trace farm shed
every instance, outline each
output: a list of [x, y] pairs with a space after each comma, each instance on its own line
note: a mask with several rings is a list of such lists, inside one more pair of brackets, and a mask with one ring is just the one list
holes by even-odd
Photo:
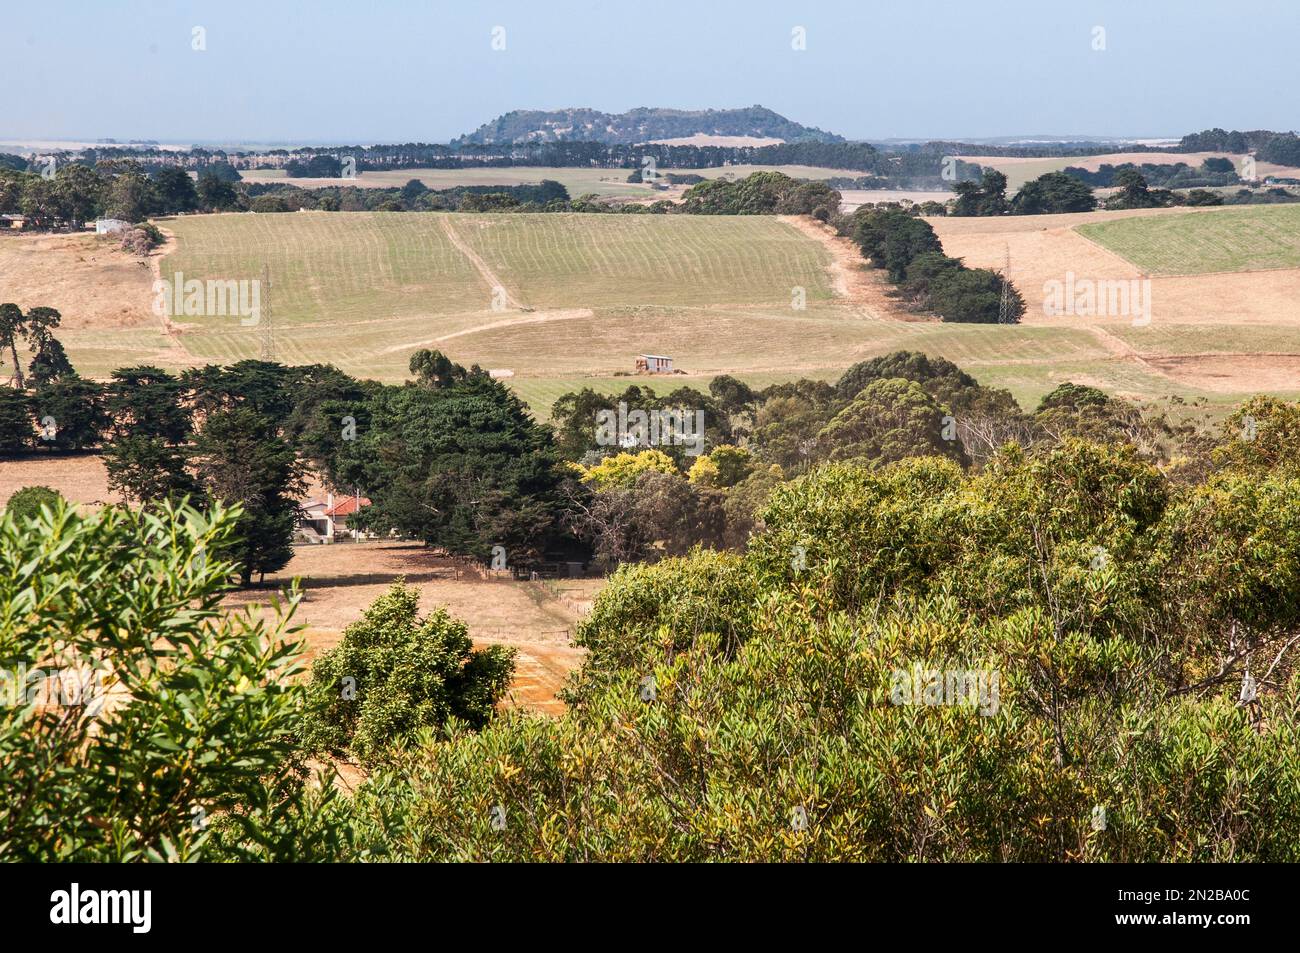
[[637, 357], [635, 367], [637, 372], [644, 373], [671, 373], [673, 369], [673, 362], [671, 357], [659, 355], [642, 354]]

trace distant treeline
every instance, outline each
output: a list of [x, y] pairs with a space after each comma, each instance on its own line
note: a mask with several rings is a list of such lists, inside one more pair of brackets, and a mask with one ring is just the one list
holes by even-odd
[[570, 196], [565, 186], [553, 180], [544, 180], [538, 184], [471, 186], [461, 186], [434, 191], [415, 178], [399, 188], [366, 188], [353, 185], [304, 188], [282, 183], [252, 183], [240, 191], [246, 198], [242, 210], [257, 212], [290, 212], [302, 209], [322, 211], [485, 211], [512, 209], [542, 211], [558, 203], [569, 204]]
[[1134, 151], [1165, 151], [1160, 149], [1124, 141], [1101, 143], [1090, 141], [1057, 142], [1028, 145], [1005, 146], [947, 141], [931, 141], [919, 144], [899, 147], [900, 152], [918, 152], [939, 155], [958, 156], [969, 155], [999, 157], [1046, 158], [1070, 156], [1098, 155]]
[[239, 175], [225, 163], [202, 171], [196, 182], [185, 170], [171, 166], [148, 172], [134, 162], [101, 161], [94, 166], [57, 161], [27, 172], [0, 165], [0, 213], [23, 215], [28, 227], [40, 229], [75, 228], [102, 216], [138, 224], [151, 216], [203, 211], [238, 209], [242, 197], [231, 180]]
[[1144, 163], [1102, 164], [1096, 172], [1073, 166], [1065, 168], [1064, 172], [1094, 187], [1107, 188], [1114, 186], [1116, 175], [1125, 170], [1136, 171], [1144, 177], [1150, 186], [1165, 188], [1192, 188], [1219, 187], [1240, 184], [1241, 180], [1232, 161], [1226, 158], [1211, 157], [1205, 160], [1198, 169], [1183, 163], [1162, 164]]
[[1300, 166], [1300, 138], [1293, 132], [1278, 132], [1267, 130], [1229, 131], [1219, 128], [1215, 128], [1184, 136], [1173, 151], [1182, 152], [1214, 151], [1240, 154], [1250, 152], [1259, 160], [1283, 165]]

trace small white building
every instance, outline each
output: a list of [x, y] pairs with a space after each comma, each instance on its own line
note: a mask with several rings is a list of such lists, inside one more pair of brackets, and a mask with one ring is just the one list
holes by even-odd
[[107, 235], [117, 233], [129, 229], [131, 224], [123, 220], [112, 218], [102, 218], [95, 221], [95, 233], [98, 235]]
[[659, 355], [642, 354], [636, 358], [636, 371], [642, 373], [673, 373], [673, 362], [671, 357]]

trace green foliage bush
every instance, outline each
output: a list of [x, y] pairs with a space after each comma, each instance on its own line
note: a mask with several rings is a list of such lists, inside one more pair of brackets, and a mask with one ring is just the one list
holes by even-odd
[[43, 507], [55, 510], [63, 499], [57, 491], [45, 486], [29, 486], [18, 490], [10, 498], [4, 507], [4, 513], [16, 522], [39, 516]]
[[[1006, 450], [976, 475], [936, 458], [909, 460], [878, 470], [834, 463], [775, 489], [745, 555], [702, 553], [617, 572], [579, 632], [589, 654], [560, 720], [510, 713], [478, 733], [425, 734], [357, 792], [350, 819], [357, 854], [424, 860], [1294, 861], [1300, 858], [1300, 740], [1294, 703], [1300, 674], [1284, 648], [1300, 619], [1300, 495], [1289, 472], [1225, 471], [1202, 487], [1178, 487], [1131, 448], [1068, 440], [1042, 453]], [[984, 673], [988, 690], [978, 704], [899, 704], [899, 673], [931, 669]], [[1247, 669], [1259, 680], [1259, 695], [1237, 700]]]
[[402, 743], [422, 727], [441, 727], [454, 717], [472, 727], [485, 725], [508, 686], [513, 673], [514, 650], [498, 646], [474, 651], [466, 625], [440, 608], [422, 619], [418, 615], [418, 591], [399, 582], [367, 609], [361, 620], [347, 627], [339, 645], [321, 655], [313, 665], [303, 736], [307, 750], [336, 754], [352, 751], [366, 761], [378, 760], [387, 745]]
[[232, 612], [220, 605], [234, 568], [225, 558], [238, 514], [218, 508], [208, 515], [167, 506], [151, 512], [109, 507], [84, 517], [58, 504], [33, 532], [7, 512], [0, 520], [0, 621], [0, 769], [5, 795], [0, 801], [0, 860], [91, 861], [229, 859], [299, 859], [337, 855], [339, 823], [326, 817], [334, 796], [305, 789], [296, 750], [303, 690], [294, 680], [299, 645], [286, 638], [285, 617], [268, 622], [256, 613]]

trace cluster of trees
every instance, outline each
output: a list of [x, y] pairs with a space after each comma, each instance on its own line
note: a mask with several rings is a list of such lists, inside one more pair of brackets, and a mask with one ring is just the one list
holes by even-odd
[[65, 359], [56, 372], [36, 361], [24, 385], [0, 389], [0, 457], [34, 452], [63, 453], [101, 449], [110, 487], [132, 504], [157, 505], [186, 499], [238, 506], [238, 562], [243, 583], [283, 567], [289, 561], [310, 440], [317, 430], [315, 406], [328, 395], [360, 393], [361, 385], [330, 367], [290, 367], [250, 360], [225, 368], [210, 366], [185, 371], [177, 376], [151, 365], [118, 369], [105, 384], [78, 376]]
[[[365, 860], [1280, 861], [1300, 860], [1300, 721], [1293, 701], [1300, 689], [1300, 405], [1256, 397], [1227, 418], [1208, 451], [1209, 470], [1178, 480], [1106, 420], [1107, 395], [1072, 387], [1043, 402], [1047, 428], [1075, 416], [1103, 429], [1031, 445], [1001, 445], [973, 468], [923, 442], [899, 460], [851, 454], [821, 463], [772, 490], [742, 551], [696, 551], [618, 570], [578, 630], [585, 662], [564, 693], [570, 710], [558, 719], [495, 707], [511, 674], [508, 653], [472, 650], [463, 624], [437, 610], [421, 619], [413, 592], [399, 585], [377, 602], [303, 681], [286, 622], [223, 609], [218, 603], [238, 571], [236, 515], [223, 509], [110, 508], [83, 517], [60, 505], [0, 522], [0, 658], [6, 670], [38, 664], [110, 692], [69, 699], [39, 693], [32, 704], [0, 707], [0, 756], [13, 783], [0, 809], [0, 852], [10, 859]], [[952, 366], [906, 354], [852, 369], [833, 391], [887, 387], [887, 408], [915, 401], [906, 383], [955, 401], [987, 398]], [[307, 756], [358, 757], [370, 774], [353, 792], [304, 776]], [[454, 391], [480, 379], [428, 355], [415, 388]], [[745, 468], [740, 455], [713, 448], [714, 466], [691, 465], [726, 483]], [[612, 456], [597, 480], [622, 481], [631, 465]], [[865, 448], [887, 445], [874, 430], [847, 423]]]
[[823, 181], [835, 189], [873, 190], [892, 189], [911, 190], [949, 190], [953, 182], [978, 181], [984, 171], [982, 166], [949, 156], [936, 156], [930, 153], [910, 152], [894, 158], [889, 167], [869, 176], [833, 176]]
[[1300, 166], [1300, 138], [1293, 131], [1277, 132], [1269, 130], [1227, 131], [1220, 128], [1215, 128], [1183, 136], [1176, 151], [1187, 152], [1217, 151], [1238, 154], [1253, 152], [1260, 161], [1292, 166]]
[[720, 178], [702, 181], [683, 193], [680, 212], [688, 214], [809, 214], [821, 221], [828, 221], [839, 213], [840, 193], [823, 182], [797, 180], [778, 172], [755, 172], [740, 180]]
[[[1167, 207], [1184, 203], [1184, 198], [1177, 193], [1167, 189], [1150, 189], [1145, 177], [1134, 169], [1125, 169], [1117, 173], [1112, 180], [1112, 185], [1119, 190], [1107, 199], [1105, 205], [1106, 209], [1127, 209]], [[1189, 193], [1187, 204], [1216, 204], [1213, 200], [1216, 196], [1203, 190], [1194, 190], [1196, 194], [1194, 200]]]
[[991, 270], [967, 268], [961, 261], [944, 255], [942, 245], [932, 227], [910, 210], [863, 207], [837, 221], [838, 232], [851, 238], [874, 267], [884, 270], [914, 308], [936, 312], [944, 321], [970, 323], [999, 323], [1004, 286], [1008, 300], [1007, 323], [1018, 322], [1025, 308], [1022, 296], [1003, 276]]
[[1117, 185], [1115, 178], [1125, 171], [1136, 171], [1151, 185], [1171, 189], [1186, 189], [1200, 187], [1218, 187], [1240, 184], [1241, 180], [1232, 161], [1226, 158], [1210, 157], [1203, 161], [1199, 168], [1194, 168], [1182, 162], [1165, 164], [1143, 163], [1101, 164], [1096, 172], [1073, 166], [1067, 167], [1064, 173], [1092, 186], [1100, 188], [1107, 188]]
[[[559, 397], [552, 412], [556, 451], [581, 478], [564, 486], [567, 525], [605, 567], [687, 554], [694, 546], [739, 549], [758, 525], [761, 508], [776, 487], [824, 463], [841, 461], [872, 470], [916, 455], [943, 457], [962, 467], [980, 470], [1007, 443], [1029, 448], [1057, 446], [1071, 438], [1133, 444], [1146, 459], [1160, 463], [1173, 478], [1192, 479], [1206, 470], [1208, 447], [1193, 424], [1171, 425], [1164, 416], [1082, 385], [1062, 384], [1030, 412], [1023, 411], [1007, 391], [985, 387], [947, 360], [913, 352], [898, 352], [854, 365], [835, 384], [805, 379], [755, 390], [726, 374], [712, 380], [708, 393], [684, 386], [662, 396], [642, 385], [633, 385], [616, 395], [604, 395], [587, 388]], [[680, 445], [634, 438], [612, 447], [592, 424], [604, 413], [614, 413], [621, 407], [625, 416], [679, 409], [704, 413], [705, 453], [693, 457]]]
[[225, 210], [239, 207], [238, 194], [230, 181], [214, 170], [205, 170], [196, 181], [182, 168], [167, 165], [150, 174], [132, 162], [100, 163], [94, 166], [75, 163], [56, 165], [51, 176], [45, 167], [38, 171], [24, 171], [0, 167], [0, 212], [24, 215], [35, 228], [79, 227], [98, 217], [118, 218], [128, 222], [141, 222], [153, 215]]
[[[1008, 214], [1048, 214], [1092, 211], [1098, 204], [1092, 186], [1115, 188], [1119, 190], [1104, 202], [1105, 209], [1157, 208], [1182, 205], [1201, 206], [1226, 204], [1223, 196], [1203, 188], [1192, 188], [1184, 192], [1171, 190], [1196, 185], [1225, 185], [1240, 181], [1229, 160], [1209, 159], [1198, 173], [1189, 174], [1189, 167], [1181, 163], [1169, 166], [1124, 164], [1119, 166], [1104, 165], [1094, 174], [1076, 167], [1045, 174], [1024, 184], [1009, 201], [1006, 196], [1007, 182], [1005, 174], [986, 168], [979, 181], [958, 182], [954, 187], [957, 197], [944, 208], [916, 207], [914, 214], [946, 214], [956, 216], [992, 216]], [[1146, 173], [1154, 169], [1159, 180], [1170, 188], [1151, 188]], [[1238, 202], [1250, 202], [1255, 193], [1244, 189]], [[1275, 190], [1286, 196], [1285, 190]]]
[[1047, 173], [1024, 184], [1013, 198], [1007, 199], [1007, 180], [1004, 174], [992, 169], [984, 169], [979, 181], [958, 182], [952, 187], [957, 196], [947, 208], [947, 214], [955, 216], [991, 216], [1009, 214], [1048, 214], [1092, 211], [1097, 204], [1091, 187], [1075, 177], [1059, 172]]

